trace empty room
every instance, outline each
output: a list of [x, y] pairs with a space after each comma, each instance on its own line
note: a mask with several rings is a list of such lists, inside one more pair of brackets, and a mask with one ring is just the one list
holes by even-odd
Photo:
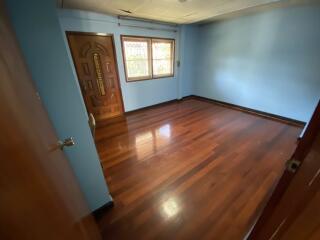
[[247, 0], [239, 1], [217, 0], [42, 0], [1, 0], [0, 5], [0, 101], [1, 124], [0, 151], [1, 157], [0, 190], [0, 239], [7, 240], [79, 239], [88, 240], [108, 239], [113, 240], [150, 239], [183, 240], [187, 239], [260, 240], [320, 240], [320, 3], [315, 0]]

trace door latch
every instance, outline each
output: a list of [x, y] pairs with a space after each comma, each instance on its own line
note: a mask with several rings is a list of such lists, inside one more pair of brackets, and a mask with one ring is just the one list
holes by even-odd
[[289, 172], [294, 173], [297, 171], [301, 164], [301, 162], [295, 159], [292, 159], [288, 160], [286, 164], [286, 168]]
[[62, 149], [67, 146], [71, 146], [75, 145], [75, 142], [73, 137], [68, 137], [70, 138], [67, 138], [63, 141], [59, 140], [58, 143], [58, 147], [59, 145], [60, 149]]

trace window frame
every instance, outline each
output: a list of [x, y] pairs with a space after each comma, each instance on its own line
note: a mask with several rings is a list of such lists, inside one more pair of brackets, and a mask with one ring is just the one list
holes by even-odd
[[[164, 78], [174, 77], [175, 71], [175, 39], [171, 38], [151, 37], [146, 36], [124, 35], [120, 35], [120, 38], [122, 50], [122, 55], [124, 67], [125, 75], [125, 79], [127, 83], [139, 81], [152, 80]], [[149, 60], [148, 64], [150, 69], [151, 74], [147, 77], [134, 77], [130, 78], [128, 77], [127, 66], [127, 62], [125, 54], [125, 50], [124, 43], [126, 38], [129, 39], [133, 39], [145, 41], [146, 40], [150, 43], [148, 47], [148, 54]], [[171, 55], [172, 62], [171, 64], [172, 68], [172, 72], [169, 74], [154, 75], [153, 70], [153, 47], [152, 45], [153, 41], [158, 42], [171, 42], [171, 50], [172, 48]]]

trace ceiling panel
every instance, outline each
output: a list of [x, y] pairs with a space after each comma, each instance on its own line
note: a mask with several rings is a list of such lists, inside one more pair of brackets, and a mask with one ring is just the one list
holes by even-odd
[[263, 6], [282, 1], [280, 0], [63, 0], [62, 8], [77, 9], [109, 14], [118, 15], [128, 15], [132, 17], [137, 17], [170, 22], [181, 24], [185, 24], [199, 22], [219, 16], [244, 10], [259, 6]]

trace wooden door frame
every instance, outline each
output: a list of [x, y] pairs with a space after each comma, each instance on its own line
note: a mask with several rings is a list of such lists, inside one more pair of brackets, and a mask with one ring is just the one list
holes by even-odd
[[115, 46], [114, 34], [112, 33], [108, 33], [90, 32], [70, 31], [65, 31], [66, 36], [68, 43], [68, 49], [70, 52], [72, 58], [72, 62], [76, 72], [77, 78], [77, 82], [78, 82], [81, 93], [82, 98], [84, 102], [87, 112], [88, 114], [88, 110], [84, 98], [81, 87], [80, 88], [81, 85], [76, 67], [75, 66], [75, 58], [71, 50], [70, 45], [71, 44], [69, 39], [68, 36], [73, 34], [74, 35], [94, 36], [111, 37], [113, 47], [112, 45], [112, 47], [114, 54], [115, 66], [116, 64], [115, 68], [117, 79], [119, 86], [120, 95], [121, 103], [121, 108], [122, 112], [120, 116], [123, 116], [125, 112], [123, 98], [121, 84], [118, 66], [117, 54]]
[[[248, 240], [254, 240], [258, 239], [260, 232], [264, 227], [268, 220], [272, 215], [277, 205], [282, 198], [291, 182], [296, 174], [299, 170], [299, 167], [295, 173], [289, 172], [285, 167], [283, 174], [277, 184], [273, 192], [261, 214], [258, 218], [257, 222], [254, 225], [251, 232], [249, 233]], [[295, 159], [299, 161], [303, 164], [304, 160], [308, 153], [315, 139], [320, 131], [320, 99], [313, 113], [313, 115], [308, 125], [304, 134], [300, 140], [297, 147], [295, 151], [290, 159]]]

